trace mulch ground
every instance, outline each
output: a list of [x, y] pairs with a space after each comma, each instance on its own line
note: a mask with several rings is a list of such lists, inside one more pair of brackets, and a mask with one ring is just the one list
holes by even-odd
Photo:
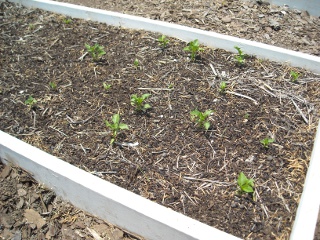
[[[192, 61], [189, 53], [184, 51], [185, 43], [171, 37], [167, 47], [159, 47], [158, 35], [149, 32], [131, 31], [102, 24], [74, 19], [34, 9], [17, 8], [7, 3], [2, 3], [1, 48], [0, 52], [2, 68], [0, 82], [1, 103], [0, 108], [0, 129], [41, 149], [113, 183], [193, 218], [239, 237], [247, 239], [288, 239], [301, 193], [319, 117], [319, 75], [300, 69], [246, 56], [245, 64], [239, 66], [233, 54], [222, 50], [206, 48]], [[114, 144], [110, 145], [111, 131], [105, 124], [117, 112], [129, 129], [120, 132]], [[210, 109], [214, 111], [209, 117], [210, 127], [207, 132], [191, 120], [190, 112], [196, 109], [203, 111]], [[129, 100], [132, 94], [152, 94], [146, 101], [153, 107], [145, 112], [137, 112]], [[240, 172], [255, 180], [255, 194], [239, 193], [237, 178]], [[96, 62], [85, 50], [85, 43], [92, 45], [96, 43], [104, 47], [106, 53]], [[260, 141], [266, 137], [274, 140], [267, 149]], [[293, 71], [300, 74], [296, 82], [290, 74]], [[220, 86], [222, 82], [226, 83], [226, 90], [222, 92]], [[31, 97], [35, 100], [31, 105], [25, 101]], [[105, 90], [103, 83], [111, 87]], [[139, 65], [133, 64], [137, 58]]]
[[59, 2], [64, 2], [76, 4], [134, 15], [152, 19], [175, 23], [196, 28], [260, 42], [281, 47], [314, 55], [320, 56], [320, 20], [319, 16], [310, 16], [308, 12], [295, 9], [290, 10], [285, 6], [279, 6], [271, 5], [265, 1], [219, 0], [212, 1], [206, 0], [188, 1], [166, 0], [130, 0], [130, 3], [126, 0], [105, 1], [101, 0], [62, 0]]
[[74, 207], [70, 204], [60, 199], [51, 191], [42, 185], [38, 184], [28, 173], [16, 167], [8, 166], [4, 166], [0, 161], [0, 190], [1, 194], [0, 201], [0, 239], [9, 239], [20, 240], [28, 239], [32, 240], [41, 239], [50, 239], [79, 240], [83, 239], [94, 240], [100, 239], [121, 240], [139, 239], [121, 230]]

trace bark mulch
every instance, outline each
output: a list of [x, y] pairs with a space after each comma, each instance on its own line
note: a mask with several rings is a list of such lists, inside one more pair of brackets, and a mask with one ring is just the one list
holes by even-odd
[[[158, 203], [241, 238], [250, 239], [288, 239], [301, 193], [319, 117], [319, 75], [297, 68], [246, 56], [244, 65], [235, 61], [235, 54], [221, 50], [203, 47], [194, 61], [184, 49], [187, 44], [171, 37], [167, 47], [161, 47], [158, 40], [159, 35], [148, 32], [127, 30], [93, 22], [79, 20], [34, 9], [28, 9], [1, 2], [2, 17], [0, 51], [2, 70], [0, 74], [1, 103], [0, 108], [0, 129], [89, 172]], [[120, 114], [122, 123], [127, 124], [129, 129], [120, 131], [114, 143], [110, 144], [112, 131], [105, 124], [106, 120], [110, 122], [114, 114]], [[196, 109], [200, 111], [213, 110], [207, 120], [211, 126], [207, 131], [191, 120], [190, 112]], [[254, 193], [240, 193], [236, 180], [241, 172], [254, 180]], [[144, 101], [152, 106], [147, 111], [137, 111], [131, 104], [130, 97], [134, 94], [146, 94], [152, 94]], [[85, 44], [93, 45], [97, 43], [105, 48], [106, 54], [96, 61], [86, 51]], [[266, 137], [275, 141], [265, 148], [260, 141]], [[300, 73], [296, 80], [292, 73]], [[222, 89], [221, 84], [226, 84], [226, 89]]]

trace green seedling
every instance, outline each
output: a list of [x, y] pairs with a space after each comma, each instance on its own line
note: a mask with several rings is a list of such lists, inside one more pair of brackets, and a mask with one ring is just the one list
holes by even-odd
[[93, 61], [98, 61], [102, 56], [106, 54], [105, 50], [104, 52], [104, 47], [99, 45], [99, 44], [96, 43], [95, 45], [91, 46], [87, 44], [85, 44], [85, 46], [88, 52], [89, 52], [93, 59]]
[[56, 90], [57, 88], [57, 84], [54, 82], [49, 82], [49, 85], [52, 90]]
[[106, 126], [111, 129], [112, 133], [112, 135], [111, 139], [110, 144], [113, 144], [117, 137], [118, 133], [122, 130], [129, 130], [128, 125], [125, 124], [120, 122], [120, 115], [118, 114], [114, 114], [112, 117], [112, 123], [109, 123], [106, 119], [105, 122]]
[[190, 112], [191, 116], [191, 120], [196, 122], [196, 124], [200, 127], [206, 129], [204, 130], [208, 130], [210, 127], [210, 122], [207, 120], [208, 118], [214, 111], [210, 110], [206, 110], [205, 112], [201, 112], [197, 110], [194, 110]]
[[111, 87], [111, 85], [104, 82], [103, 85], [103, 86], [106, 91], [110, 89]]
[[203, 48], [200, 48], [199, 44], [198, 39], [195, 39], [195, 40], [188, 43], [188, 46], [183, 49], [185, 51], [190, 52], [191, 56], [191, 59], [194, 60], [195, 60], [196, 56], [197, 53], [204, 50]]
[[139, 66], [139, 60], [137, 59], [135, 59], [133, 63], [136, 68], [140, 67]]
[[250, 116], [249, 113], [245, 113], [244, 117], [245, 119], [249, 119]]
[[150, 96], [152, 95], [150, 94], [144, 94], [140, 96], [139, 96], [136, 94], [135, 94], [131, 96], [131, 105], [135, 107], [136, 109], [136, 111], [145, 111], [150, 108], [152, 107], [148, 104], [144, 104], [143, 102]]
[[248, 179], [243, 172], [240, 172], [237, 182], [241, 193], [253, 193], [254, 191], [254, 180], [252, 179]]
[[221, 93], [225, 93], [227, 87], [227, 83], [224, 81], [223, 80], [220, 84], [220, 91]]
[[161, 35], [158, 39], [158, 41], [161, 47], [165, 48], [169, 42], [169, 41], [165, 35]]
[[238, 51], [238, 55], [235, 56], [235, 58], [237, 61], [239, 65], [243, 65], [245, 62], [245, 55], [241, 49], [241, 48], [237, 46], [233, 47]]
[[290, 74], [292, 81], [292, 82], [296, 83], [297, 82], [300, 75], [298, 72], [292, 71], [291, 70]]
[[35, 29], [35, 25], [30, 23], [28, 26], [28, 29], [31, 31]]
[[69, 19], [63, 19], [63, 23], [68, 24], [69, 24], [73, 21], [72, 20], [68, 18]]
[[34, 104], [38, 101], [31, 96], [29, 96], [27, 100], [26, 99], [24, 103], [29, 106], [32, 107], [33, 105]]
[[171, 82], [168, 86], [169, 89], [173, 89], [174, 88], [174, 84], [172, 83]]
[[268, 149], [270, 144], [274, 142], [274, 139], [270, 138], [265, 138], [261, 140], [260, 141], [260, 142], [263, 146], [264, 148]]

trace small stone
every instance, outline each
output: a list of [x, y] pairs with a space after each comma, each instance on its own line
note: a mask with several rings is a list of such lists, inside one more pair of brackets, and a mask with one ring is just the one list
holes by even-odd
[[123, 231], [122, 231], [119, 229], [115, 229], [112, 234], [114, 238], [114, 240], [121, 240], [122, 239], [124, 234]]
[[76, 228], [84, 229], [86, 227], [82, 221], [76, 221], [75, 224]]
[[276, 21], [272, 19], [269, 20], [269, 25], [272, 29], [276, 31], [280, 30], [280, 24]]
[[81, 230], [76, 229], [75, 231], [75, 235], [76, 234], [82, 238], [85, 238], [87, 236], [80, 231]]
[[29, 222], [32, 229], [35, 229], [33, 225], [39, 229], [41, 229], [46, 223], [46, 221], [41, 217], [39, 213], [32, 209], [26, 209], [24, 213], [24, 216], [28, 224]]
[[269, 155], [268, 157], [267, 155], [267, 160], [271, 161], [272, 159], [273, 161], [273, 156]]
[[91, 217], [88, 217], [84, 219], [84, 224], [88, 227], [91, 225], [92, 219]]
[[51, 204], [49, 204], [47, 208], [48, 212], [51, 212], [53, 209], [53, 205]]
[[239, 205], [235, 202], [232, 202], [231, 204], [231, 208], [235, 208]]
[[96, 224], [92, 226], [92, 229], [96, 232], [101, 236], [111, 235], [110, 234], [110, 227], [108, 225], [104, 224]]
[[309, 15], [308, 11], [302, 11], [301, 14], [302, 17], [305, 18], [309, 18], [310, 17], [310, 13]]
[[258, 17], [261, 18], [265, 17], [265, 15], [263, 14], [259, 14]]
[[21, 240], [22, 238], [22, 236], [21, 231], [16, 231], [12, 239], [13, 240]]
[[229, 23], [233, 20], [229, 17], [225, 17], [220, 20], [224, 23]]
[[1, 219], [0, 218], [2, 225], [4, 225], [6, 228], [11, 229], [12, 226], [14, 225], [15, 221], [16, 220], [12, 219], [14, 218], [8, 215], [3, 215]]
[[6, 227], [1, 233], [1, 237], [4, 239], [11, 239], [13, 235], [10, 230], [9, 231]]
[[40, 196], [36, 193], [33, 193], [30, 199], [30, 204], [34, 203], [39, 197]]
[[264, 34], [264, 37], [269, 40], [270, 38], [269, 34]]
[[308, 45], [312, 45], [306, 38], [302, 38], [301, 40], [303, 44]]
[[7, 165], [6, 165], [4, 169], [2, 171], [0, 175], [1, 178], [5, 178], [10, 175], [11, 170], [11, 166]]
[[18, 196], [20, 196], [21, 197], [26, 195], [27, 193], [27, 191], [26, 190], [21, 188], [22, 189], [18, 189], [17, 193], [18, 191]]
[[29, 224], [29, 225], [32, 230], [35, 230], [37, 227], [37, 225], [33, 223]]
[[268, 32], [272, 32], [272, 28], [270, 27], [265, 27], [265, 31]]
[[50, 224], [49, 227], [48, 232], [47, 232], [45, 237], [48, 239], [52, 239], [50, 238], [55, 236], [57, 231], [56, 228], [54, 224]]
[[62, 225], [61, 229], [62, 239], [73, 239], [73, 237], [75, 234], [73, 230], [69, 228], [68, 227], [65, 223], [64, 225]]
[[20, 200], [16, 206], [17, 209], [21, 209], [23, 207], [24, 203], [24, 199], [22, 198], [20, 198]]

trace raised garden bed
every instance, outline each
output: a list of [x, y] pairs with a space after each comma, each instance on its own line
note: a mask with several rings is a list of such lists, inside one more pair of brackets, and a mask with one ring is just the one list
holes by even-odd
[[[167, 48], [161, 48], [157, 40], [160, 35], [141, 31], [130, 31], [75, 19], [67, 24], [67, 17], [44, 12], [39, 10], [17, 9], [6, 3], [2, 3], [7, 23], [2, 26], [2, 60], [4, 67], [1, 78], [1, 129], [43, 150], [120, 186], [177, 211], [241, 238], [287, 238], [290, 233], [311, 153], [313, 140], [319, 117], [319, 76], [305, 70], [254, 58], [247, 56], [245, 64], [240, 66], [234, 59], [234, 54], [222, 50], [205, 48], [193, 62], [183, 49], [187, 44], [171, 38]], [[110, 131], [105, 127], [104, 120], [110, 120], [114, 113], [120, 113], [122, 121], [129, 125], [129, 130], [121, 133], [114, 145], [110, 146]], [[208, 131], [200, 130], [190, 119], [190, 111], [195, 109], [203, 111], [210, 109], [215, 110], [209, 119], [211, 126]], [[255, 180], [255, 200], [251, 194], [238, 194], [236, 180], [241, 171]], [[150, 93], [148, 101], [153, 108], [145, 113], [137, 113], [130, 103], [130, 95], [135, 94]], [[105, 48], [107, 54], [95, 63], [85, 52], [85, 43], [93, 44], [97, 42]], [[266, 137], [276, 140], [265, 149], [259, 141]], [[31, 97], [38, 101], [31, 106], [24, 101]], [[224, 81], [227, 85], [226, 92], [221, 92], [220, 85]], [[290, 74], [292, 71], [300, 74], [296, 82]], [[104, 90], [103, 83], [111, 86], [109, 90]], [[50, 81], [57, 85], [56, 90], [49, 85]], [[138, 66], [133, 65], [136, 58], [139, 62]]]

